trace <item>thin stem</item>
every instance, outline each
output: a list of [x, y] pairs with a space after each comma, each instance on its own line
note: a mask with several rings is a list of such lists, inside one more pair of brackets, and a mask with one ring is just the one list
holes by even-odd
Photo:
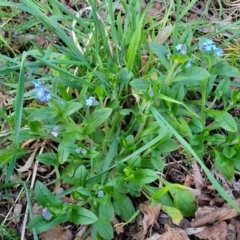
[[206, 78], [203, 82], [202, 87], [202, 98], [201, 113], [201, 120], [204, 126], [205, 126], [205, 114], [206, 98], [207, 86], [207, 82], [208, 82]]
[[165, 82], [167, 84], [169, 84], [174, 73], [175, 69], [178, 65], [178, 62], [174, 62], [173, 66], [172, 67], [169, 72]]

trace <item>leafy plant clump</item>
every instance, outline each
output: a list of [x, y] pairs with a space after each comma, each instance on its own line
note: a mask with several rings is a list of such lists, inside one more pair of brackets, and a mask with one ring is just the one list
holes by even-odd
[[[76, 17], [64, 6], [57, 1], [47, 2], [52, 18], [44, 14], [44, 6], [23, 0], [24, 5], [10, 4], [30, 13], [34, 10], [33, 15], [64, 42], [63, 46], [55, 45], [50, 49], [43, 50], [37, 47], [22, 54], [21, 58], [11, 58], [1, 55], [5, 62], [0, 69], [1, 79], [6, 79], [11, 75], [18, 79], [18, 83], [3, 83], [7, 87], [13, 89], [15, 108], [9, 116], [5, 109], [2, 114], [11, 130], [0, 138], [9, 143], [4, 151], [0, 150], [0, 158], [4, 160], [2, 168], [7, 169], [6, 182], [10, 179], [17, 159], [29, 153], [19, 147], [30, 139], [44, 142], [43, 150], [35, 159], [40, 163], [51, 166], [56, 175], [55, 183], [67, 186], [63, 192], [56, 195], [40, 181], [36, 181], [33, 197], [42, 207], [42, 214], [32, 218], [27, 226], [40, 233], [68, 221], [78, 224], [92, 224], [91, 234], [106, 239], [113, 239], [114, 230], [111, 222], [116, 214], [123, 222], [132, 223], [138, 214], [134, 200], [143, 195], [153, 203], [160, 202], [165, 212], [180, 222], [183, 216], [193, 216], [196, 209], [196, 203], [192, 194], [182, 185], [169, 183], [161, 177], [164, 170], [164, 158], [174, 151], [179, 150], [189, 156], [193, 156], [222, 196], [235, 208], [239, 210], [235, 203], [225, 192], [204, 163], [205, 157], [210, 157], [212, 166], [228, 179], [233, 178], [235, 169], [239, 170], [239, 119], [228, 112], [238, 106], [240, 97], [239, 90], [233, 87], [236, 83], [231, 78], [240, 76], [240, 72], [229, 64], [223, 57], [223, 50], [209, 38], [200, 38], [198, 43], [194, 45], [192, 28], [182, 29], [172, 45], [146, 41], [149, 35], [154, 33], [154, 29], [147, 27], [148, 19], [137, 1], [129, 1], [129, 6], [123, 4], [125, 17], [124, 22], [111, 1], [104, 1], [103, 6], [107, 13], [100, 22], [96, 4], [89, 0], [90, 12], [85, 19]], [[53, 9], [58, 10], [58, 17], [69, 22], [69, 15], [81, 29], [73, 27], [71, 29], [54, 20]], [[73, 202], [67, 203], [62, 200], [62, 196], [70, 196]], [[39, 68], [47, 66], [50, 70], [44, 74]], [[66, 32], [71, 31], [75, 37], [71, 38]]]

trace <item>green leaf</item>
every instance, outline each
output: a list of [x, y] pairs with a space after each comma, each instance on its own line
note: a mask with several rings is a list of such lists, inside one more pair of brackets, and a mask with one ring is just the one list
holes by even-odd
[[74, 181], [77, 187], [78, 186], [85, 186], [85, 182], [88, 174], [88, 172], [84, 165], [82, 165], [78, 167], [74, 175]]
[[108, 240], [109, 238], [109, 240], [113, 239], [113, 232], [114, 234], [113, 228], [110, 222], [108, 222], [104, 221], [101, 217], [97, 223], [97, 230], [99, 234], [102, 238]]
[[202, 122], [198, 119], [193, 119], [191, 120], [190, 120], [188, 124], [189, 124], [189, 126], [193, 133], [199, 133], [203, 131], [203, 126]]
[[183, 185], [177, 184], [170, 184], [166, 185], [165, 187], [163, 187], [152, 195], [152, 199], [156, 200], [156, 199], [160, 197], [169, 191], [173, 188], [179, 187], [177, 188], [182, 189], [184, 190], [189, 189], [189, 188]]
[[30, 123], [29, 121], [29, 126], [31, 130], [31, 131], [35, 132], [39, 132], [41, 128], [41, 122], [39, 121], [31, 121]]
[[134, 169], [135, 168], [140, 167], [141, 161], [141, 159], [139, 155], [137, 155], [135, 156], [128, 161], [127, 164], [130, 168]]
[[177, 100], [180, 101], [182, 101], [185, 95], [185, 91], [184, 86], [180, 81], [180, 83], [176, 83], [172, 88], [172, 95], [173, 93], [172, 97]]
[[130, 179], [136, 181], [141, 184], [145, 184], [153, 182], [157, 179], [158, 179], [158, 176], [156, 172], [152, 170], [148, 169], [139, 169], [137, 170], [132, 172], [133, 176], [134, 174], [134, 179]]
[[143, 15], [140, 20], [137, 27], [135, 32], [133, 34], [130, 43], [127, 53], [127, 63], [126, 65], [129, 71], [131, 71], [134, 65], [134, 63], [138, 49], [139, 49], [139, 45], [141, 40], [141, 34], [142, 30], [143, 22], [144, 15]]
[[224, 155], [220, 153], [215, 150], [216, 157], [215, 158], [214, 165], [215, 169], [223, 174], [227, 179], [231, 180], [234, 176], [234, 166], [231, 160], [227, 159]]
[[171, 80], [171, 82], [186, 81], [191, 81], [193, 84], [196, 81], [201, 81], [210, 77], [211, 76], [207, 70], [203, 68], [199, 67], [193, 67], [185, 69], [181, 72], [175, 77]]
[[239, 153], [238, 151], [237, 155], [234, 155], [236, 156], [232, 158], [231, 161], [235, 168], [239, 171], [240, 171], [240, 164]]
[[145, 136], [149, 135], [153, 135], [160, 129], [158, 124], [156, 123], [158, 122], [153, 121], [149, 123], [148, 124], [142, 132], [140, 136], [142, 137]]
[[103, 98], [104, 96], [104, 91], [102, 87], [98, 85], [97, 87], [96, 85], [95, 92], [98, 97], [99, 98]]
[[[192, 39], [193, 37], [193, 33], [192, 28], [189, 28], [187, 26], [179, 40], [179, 43], [184, 43], [187, 47], [191, 47]], [[188, 5], [187, 7], [189, 7]]]
[[174, 224], [179, 225], [181, 221], [183, 218], [182, 214], [181, 213], [178, 209], [173, 207], [167, 206], [162, 205], [162, 210], [170, 217]]
[[215, 90], [215, 94], [218, 98], [219, 99], [229, 91], [230, 85], [230, 80], [229, 78], [225, 78], [221, 80], [220, 81], [220, 82]]
[[62, 112], [63, 117], [66, 117], [71, 115], [79, 110], [82, 106], [82, 104], [75, 102], [67, 102], [64, 109], [63, 110], [63, 114]]
[[44, 153], [40, 155], [39, 154], [36, 158], [38, 162], [39, 161], [41, 163], [48, 165], [54, 166], [58, 166], [58, 162], [56, 160], [53, 155], [53, 153], [47, 152], [49, 153]]
[[230, 132], [237, 132], [238, 128], [237, 124], [234, 118], [226, 111], [221, 111], [211, 109], [207, 111], [208, 115], [214, 119], [219, 125], [221, 127], [226, 130]]
[[213, 134], [212, 137], [214, 137], [214, 140], [212, 144], [217, 146], [225, 142], [226, 141], [226, 137], [224, 135], [220, 134]]
[[160, 149], [162, 153], [169, 153], [178, 149], [179, 147], [179, 145], [172, 139], [167, 139], [167, 140], [160, 144], [159, 143], [158, 149]]
[[194, 216], [196, 209], [197, 208], [195, 199], [193, 195], [187, 190], [185, 190], [177, 188], [172, 188], [169, 190], [172, 197], [173, 197], [174, 205], [177, 209], [179, 209], [184, 216]]
[[163, 160], [160, 156], [160, 152], [162, 151], [159, 150], [154, 150], [152, 151], [151, 162], [155, 169], [161, 172], [162, 172], [164, 168], [164, 164]]
[[176, 55], [172, 55], [171, 58], [172, 60], [178, 63], [185, 63], [188, 59], [189, 58], [185, 55], [181, 55], [180, 54]]
[[168, 53], [169, 53], [166, 47], [161, 44], [152, 42], [149, 44], [154, 53], [158, 56], [159, 59], [161, 64], [165, 67], [165, 69], [169, 70], [170, 69], [170, 65], [169, 61], [167, 57]]
[[[0, 150], [0, 166], [4, 165], [5, 164], [9, 163], [9, 162], [11, 159], [15, 151], [15, 149], [3, 149], [5, 150]], [[16, 152], [16, 159], [20, 158], [25, 155], [29, 153], [29, 151], [20, 149], [17, 149]]]
[[126, 195], [120, 194], [119, 193], [115, 195], [117, 196], [113, 196], [113, 205], [117, 215], [123, 220], [126, 222], [134, 215], [135, 211], [134, 207], [131, 200]]
[[135, 79], [130, 82], [130, 85], [134, 88], [142, 90], [147, 90], [149, 88], [150, 84], [150, 82], [145, 79], [141, 78], [137, 79]]
[[30, 228], [36, 228], [38, 233], [40, 233], [51, 229], [67, 221], [68, 221], [67, 215], [61, 216], [59, 216], [50, 221], [45, 220], [42, 216], [43, 215], [39, 215], [35, 217], [28, 223], [27, 227]]
[[114, 210], [112, 202], [109, 199], [106, 203], [106, 204], [99, 203], [99, 215], [102, 220], [106, 222], [111, 222], [114, 216]]
[[38, 109], [30, 114], [27, 119], [27, 120], [32, 121], [39, 121], [49, 119], [55, 118], [57, 115], [54, 110], [54, 108], [50, 107], [44, 107], [39, 109]]
[[72, 210], [69, 215], [68, 217], [69, 221], [73, 222], [75, 224], [82, 224], [86, 225], [87, 224], [91, 224], [97, 221], [98, 219], [94, 213], [82, 207], [75, 205], [73, 205], [71, 206]]
[[237, 153], [236, 150], [232, 147], [224, 147], [223, 151], [223, 155], [227, 158], [231, 158]]
[[65, 133], [64, 137], [60, 143], [58, 147], [58, 160], [60, 164], [62, 164], [66, 162], [68, 160], [69, 154], [74, 152], [75, 154], [75, 143], [74, 145], [76, 138], [76, 134], [75, 132]]
[[240, 76], [240, 71], [238, 69], [233, 67], [229, 65], [224, 64], [223, 62], [220, 62], [213, 66], [213, 67], [211, 71], [212, 74], [215, 75], [221, 75], [229, 77], [235, 77], [239, 78]]
[[85, 196], [91, 196], [91, 191], [88, 189], [81, 186], [77, 188], [76, 191], [81, 194]]
[[[153, 199], [153, 198], [150, 199], [153, 203], [158, 202], [164, 205], [168, 206], [172, 206], [172, 207], [174, 206], [173, 203], [172, 199], [168, 192], [166, 190], [166, 192], [157, 198]], [[159, 189], [158, 187], [154, 187], [146, 185], [144, 187], [147, 191], [149, 196], [153, 196]]]
[[94, 111], [91, 115], [90, 119], [89, 120], [89, 124], [86, 124], [83, 131], [85, 132], [83, 133], [87, 135], [92, 133], [108, 119], [112, 112], [112, 109], [108, 108], [101, 108], [103, 109], [98, 109]]
[[44, 207], [51, 206], [58, 208], [62, 208], [63, 204], [61, 200], [54, 196], [52, 192], [50, 192], [46, 186], [42, 183], [39, 181], [37, 181], [35, 185], [34, 194], [35, 192], [35, 197], [39, 204], [40, 204]]

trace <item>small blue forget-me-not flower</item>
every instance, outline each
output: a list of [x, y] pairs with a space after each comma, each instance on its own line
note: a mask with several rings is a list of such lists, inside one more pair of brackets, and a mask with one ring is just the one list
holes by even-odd
[[57, 127], [56, 125], [53, 129], [53, 131], [51, 133], [52, 136], [57, 137], [59, 133], [58, 125]]
[[76, 149], [76, 153], [82, 153], [84, 155], [88, 152], [83, 148], [80, 147]]
[[104, 196], [104, 192], [101, 190], [100, 189], [97, 193], [97, 195], [100, 199], [101, 198]]
[[50, 220], [53, 216], [49, 211], [47, 208], [44, 208], [42, 211], [42, 215], [45, 220]]
[[182, 53], [182, 54], [186, 54], [187, 52], [187, 48], [185, 44], [178, 44], [176, 47], [176, 49]]
[[44, 85], [42, 81], [38, 79], [37, 79], [33, 81], [33, 84], [36, 89], [36, 96], [40, 101], [44, 102], [48, 101], [52, 98], [51, 94], [47, 85]]
[[94, 106], [98, 105], [98, 102], [95, 97], [90, 96], [86, 101], [86, 105], [90, 107], [90, 106]]
[[190, 61], [188, 61], [185, 67], [188, 68], [192, 67], [192, 62]]
[[212, 40], [210, 39], [205, 39], [200, 46], [200, 50], [203, 52], [213, 52], [215, 57], [221, 57], [223, 54], [223, 50], [221, 48], [217, 47], [216, 46]]

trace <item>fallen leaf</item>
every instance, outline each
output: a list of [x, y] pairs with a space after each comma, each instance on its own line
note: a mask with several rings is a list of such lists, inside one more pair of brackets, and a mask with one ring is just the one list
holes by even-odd
[[73, 235], [71, 231], [67, 229], [66, 231], [63, 227], [59, 226], [58, 226], [41, 234], [41, 240], [71, 240], [73, 239]]
[[20, 222], [20, 217], [22, 209], [22, 204], [16, 204], [14, 208], [13, 214], [13, 218], [12, 222], [16, 224]]
[[227, 234], [227, 226], [226, 222], [222, 221], [220, 223], [219, 221], [216, 225], [210, 226], [205, 226], [205, 228], [199, 233], [193, 234], [197, 237], [201, 239], [214, 240], [226, 240]]
[[28, 171], [30, 167], [31, 167], [34, 160], [37, 152], [38, 150], [38, 148], [36, 148], [30, 156], [24, 166], [19, 168], [19, 169], [16, 170], [19, 172], [24, 172]]
[[189, 228], [185, 229], [185, 233], [188, 235], [190, 235], [198, 233], [202, 231], [203, 231], [204, 227], [200, 227], [196, 228]]
[[187, 174], [185, 178], [185, 180], [183, 185], [189, 187], [192, 185], [193, 185], [193, 181], [194, 181], [192, 176], [189, 174]]
[[82, 225], [84, 226], [81, 226], [80, 230], [77, 232], [76, 237], [74, 240], [80, 240], [83, 235], [86, 231], [88, 227], [87, 225]]
[[157, 203], [153, 206], [150, 205], [152, 204], [148, 201], [144, 202], [139, 205], [140, 209], [143, 214], [143, 218], [139, 218], [138, 226], [139, 224], [141, 227], [137, 234], [132, 234], [132, 235], [134, 239], [143, 240], [147, 232], [149, 227], [152, 227], [153, 223], [158, 224], [157, 221], [158, 217], [160, 213], [161, 208], [161, 204], [159, 203]]
[[124, 232], [123, 224], [120, 224], [117, 218], [116, 219], [115, 215], [112, 221], [112, 222], [114, 226], [114, 228], [116, 232], [118, 235]]
[[226, 220], [234, 217], [238, 215], [238, 213], [236, 210], [224, 207], [220, 208], [206, 207], [201, 207], [197, 210], [196, 215], [196, 221], [195, 219], [192, 223], [192, 227], [195, 227], [204, 226], [207, 224], [211, 224], [215, 222], [220, 221]]
[[203, 179], [201, 174], [200, 169], [196, 161], [193, 161], [192, 167], [193, 169], [193, 177], [196, 190], [197, 189], [202, 189], [203, 185]]
[[164, 234], [160, 235], [160, 237], [156, 240], [189, 240], [188, 236], [186, 235], [185, 231], [179, 228], [171, 228], [170, 226], [166, 225], [164, 226], [166, 231]]

